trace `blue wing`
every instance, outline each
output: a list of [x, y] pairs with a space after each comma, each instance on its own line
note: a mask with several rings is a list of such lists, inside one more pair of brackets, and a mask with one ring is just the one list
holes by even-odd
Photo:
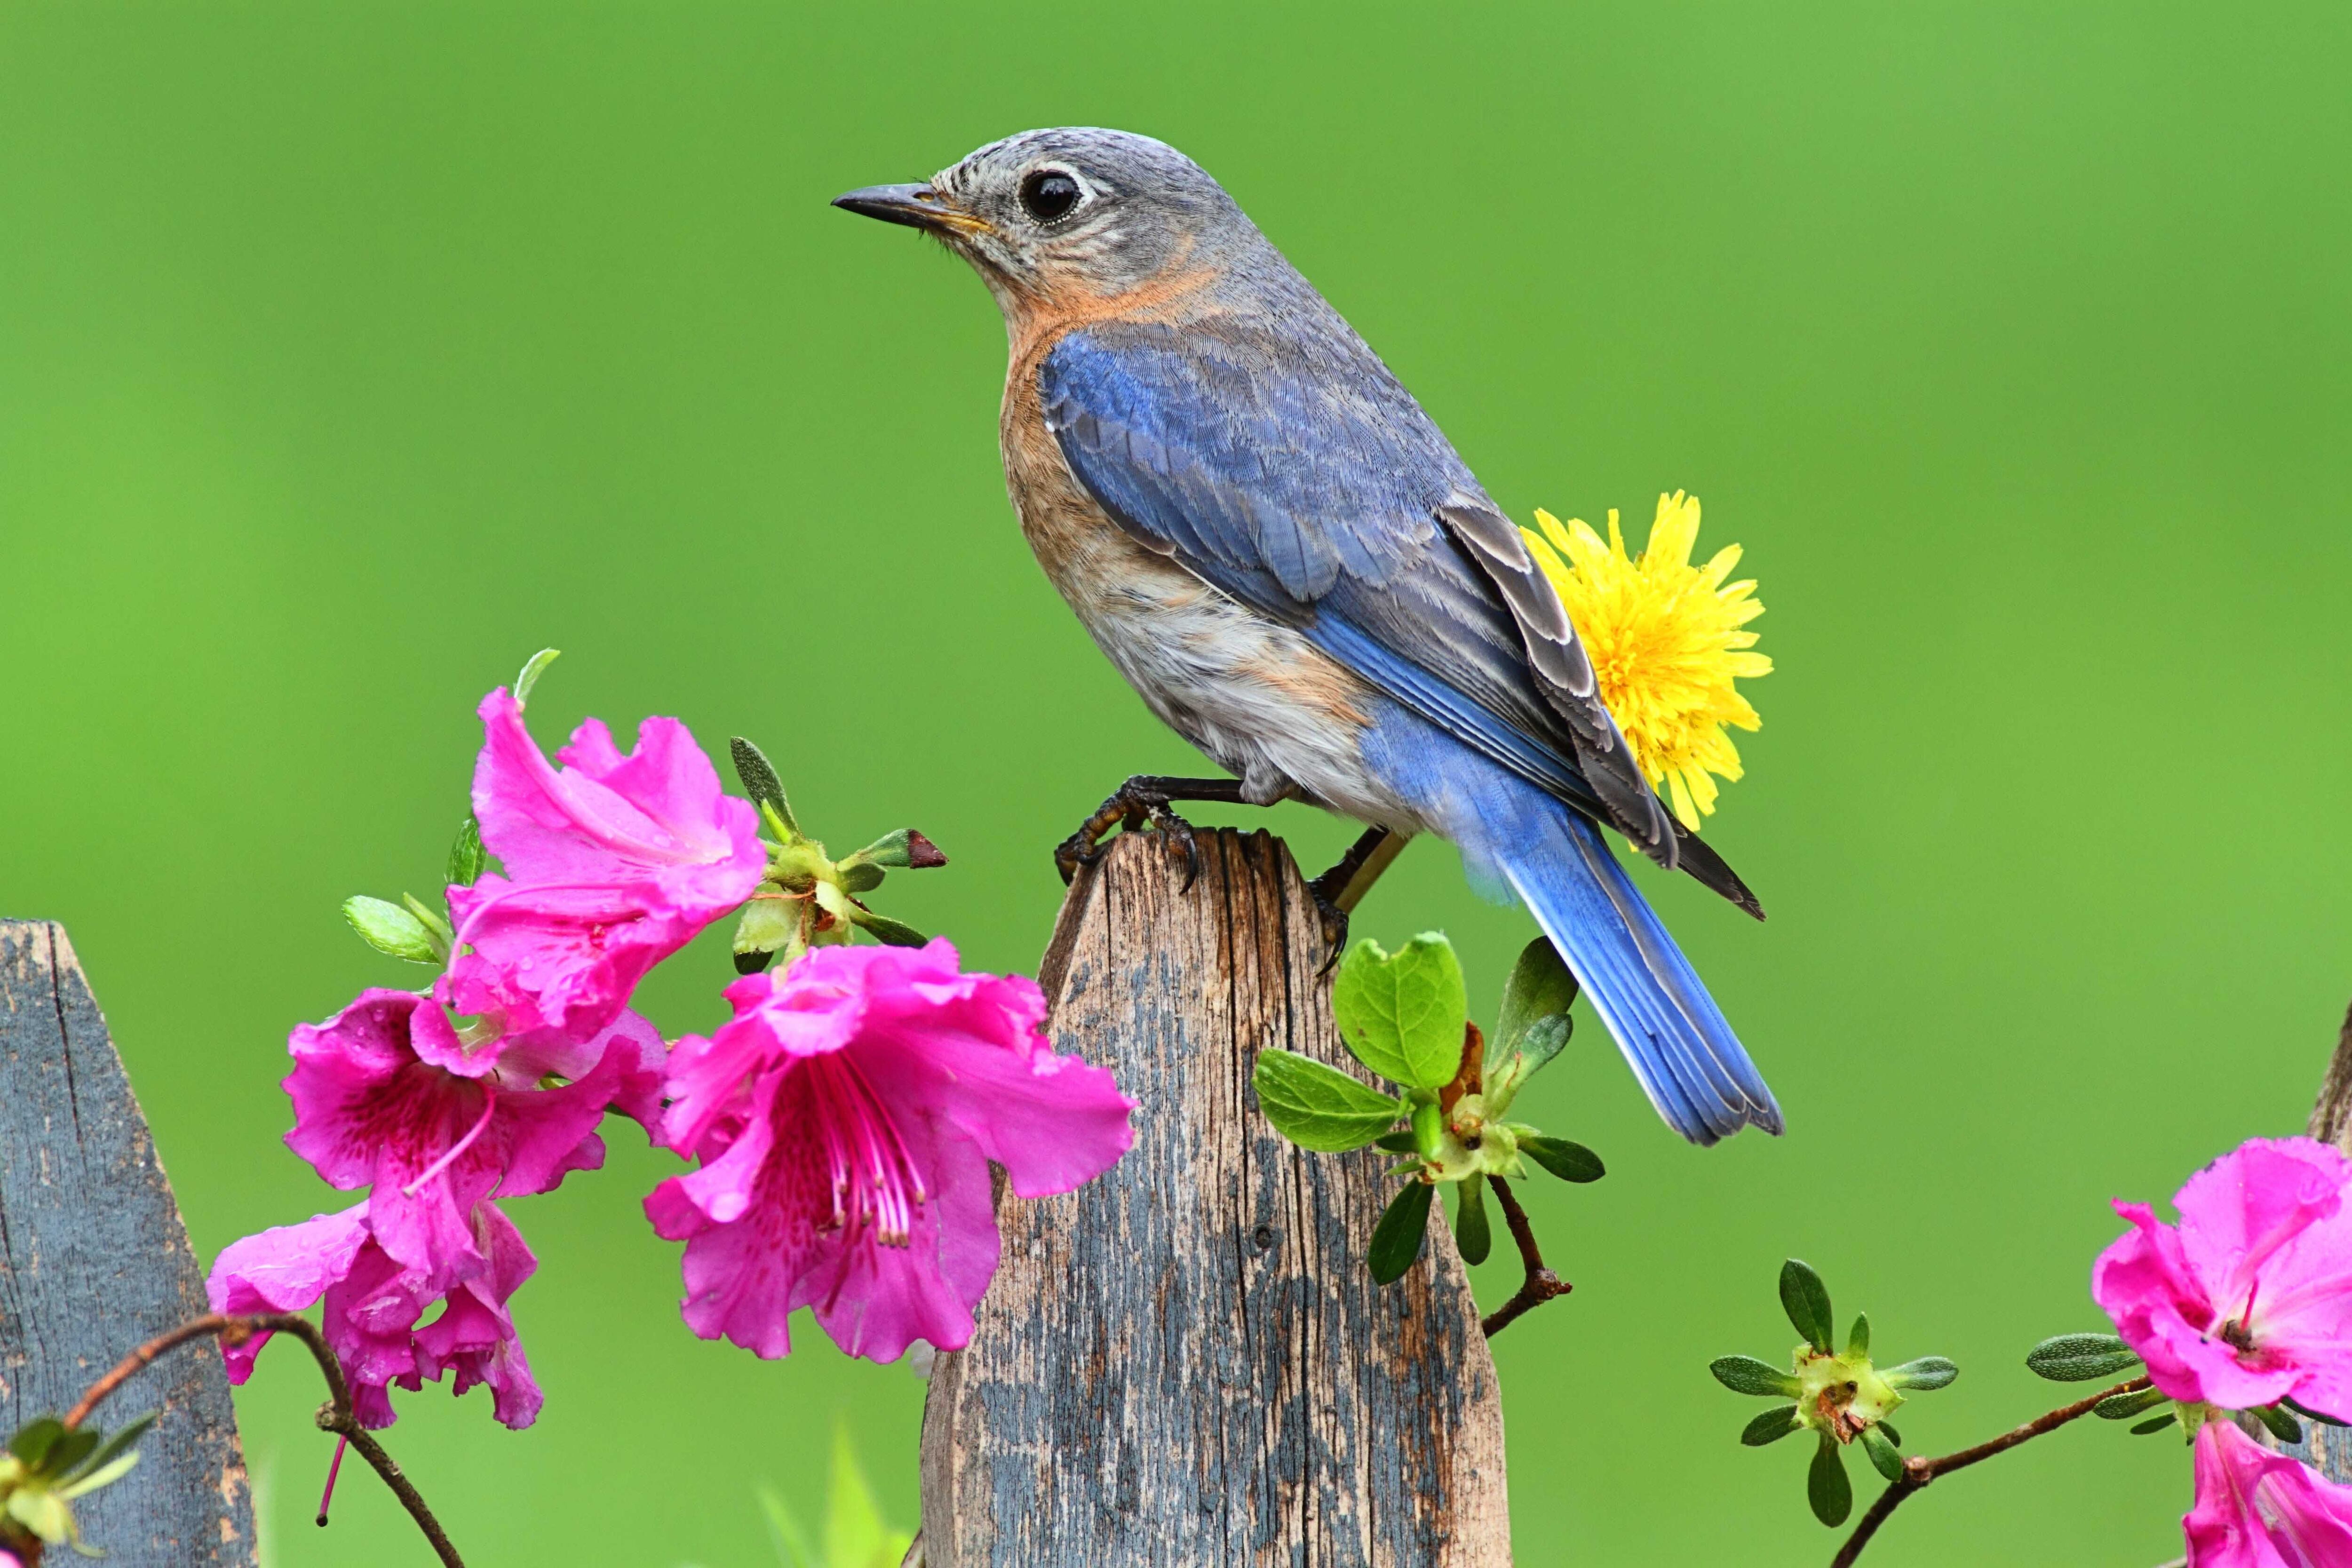
[[1679, 830], [1642, 778], [1603, 707], [1554, 594], [1528, 563], [1516, 533], [1418, 404], [1354, 335], [1304, 334], [1324, 373], [1299, 374], [1301, 323], [1288, 321], [1279, 342], [1255, 322], [1228, 319], [1201, 324], [1101, 323], [1064, 336], [1037, 372], [1045, 419], [1075, 476], [1121, 527], [1238, 601], [1285, 623], [1402, 706], [1588, 816], [1614, 826], [1759, 915], [1753, 897], [1718, 857]]

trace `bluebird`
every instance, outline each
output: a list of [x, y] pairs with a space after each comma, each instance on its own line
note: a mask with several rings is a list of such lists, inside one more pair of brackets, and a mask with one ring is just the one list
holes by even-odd
[[1064, 850], [1065, 874], [1118, 819], [1180, 826], [1171, 801], [1307, 802], [1368, 825], [1368, 833], [1317, 889], [1326, 896], [1423, 831], [1454, 842], [1475, 885], [1523, 900], [1591, 1000], [1661, 1117], [1686, 1139], [1706, 1145], [1749, 1125], [1781, 1131], [1780, 1110], [1724, 1016], [1601, 836], [1612, 828], [1661, 867], [1682, 869], [1760, 919], [1760, 905], [1730, 868], [1664, 810], [1629, 752], [1559, 598], [1511, 522], [1399, 379], [1206, 173], [1171, 146], [1130, 132], [1067, 128], [1030, 131], [982, 147], [924, 184], [865, 187], [836, 198], [837, 207], [928, 232], [973, 266], [1003, 310], [1011, 349], [999, 430], [1010, 497], [1032, 552], [1097, 644], [1160, 718], [1234, 776], [1227, 779], [1133, 778]]

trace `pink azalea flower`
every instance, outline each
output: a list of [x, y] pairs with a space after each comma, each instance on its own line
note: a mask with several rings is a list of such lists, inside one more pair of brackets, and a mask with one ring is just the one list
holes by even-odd
[[2207, 1421], [2196, 1434], [2194, 1507], [2183, 1521], [2189, 1568], [2318, 1568], [2352, 1562], [2352, 1489], [2327, 1481], [2294, 1458], [2267, 1450], [2223, 1417]]
[[449, 892], [460, 950], [437, 994], [460, 1013], [482, 1016], [502, 1032], [497, 1049], [586, 1039], [612, 1024], [648, 970], [752, 895], [767, 868], [757, 812], [749, 803], [724, 795], [711, 763], [677, 720], [650, 717], [641, 724], [635, 749], [623, 756], [602, 721], [587, 720], [558, 754], [567, 767], [552, 768], [524, 727], [521, 706], [501, 687], [479, 705], [486, 733], [471, 791], [483, 843], [506, 869]]
[[2116, 1211], [2134, 1227], [2104, 1252], [2094, 1268], [2093, 1292], [2164, 1394], [2179, 1400], [2243, 1410], [2289, 1398], [2325, 1413], [2352, 1415], [2352, 1214], [2344, 1202], [2352, 1160], [2310, 1139], [2252, 1140], [2191, 1177], [2174, 1199], [2181, 1223], [2166, 1226], [2147, 1205], [2117, 1202]]
[[996, 1163], [1023, 1198], [1067, 1192], [1109, 1167], [1131, 1145], [1130, 1102], [1104, 1070], [1054, 1053], [1041, 1031], [1045, 1000], [1030, 980], [959, 973], [956, 951], [942, 938], [919, 950], [831, 946], [804, 954], [783, 975], [752, 974], [728, 989], [735, 1017], [710, 1038], [682, 1038], [671, 1055], [665, 1142], [700, 1160], [698, 1171], [663, 1182], [646, 1200], [648, 1216], [664, 1237], [686, 1240], [684, 1319], [703, 1338], [725, 1337], [765, 1358], [789, 1352], [788, 1315], [804, 1304], [846, 1352], [893, 1362], [918, 1338], [948, 1350], [963, 1346], [1000, 1254], [988, 1163]]
[[[486, 1260], [482, 1273], [444, 1289], [434, 1289], [422, 1270], [404, 1268], [372, 1236], [365, 1205], [243, 1238], [223, 1250], [206, 1282], [212, 1310], [233, 1314], [299, 1311], [324, 1298], [320, 1330], [341, 1367], [361, 1424], [375, 1428], [394, 1424], [390, 1387], [415, 1390], [454, 1368], [459, 1395], [478, 1383], [492, 1387], [496, 1419], [517, 1429], [533, 1422], [542, 1402], [505, 1304], [535, 1268], [535, 1260], [510, 1221], [493, 1204], [482, 1203], [467, 1216], [476, 1246]], [[269, 1333], [223, 1352], [230, 1383], [243, 1384]], [[417, 1323], [438, 1303], [445, 1310], [420, 1329]]]
[[492, 1195], [515, 1196], [550, 1191], [571, 1171], [600, 1168], [605, 1149], [595, 1130], [608, 1106], [618, 1105], [649, 1121], [657, 1092], [661, 1044], [650, 1023], [626, 1013], [562, 1064], [583, 1075], [561, 1088], [538, 1088], [533, 1074], [547, 1064], [530, 1053], [467, 1057], [437, 1003], [412, 993], [371, 989], [323, 1025], [299, 1025], [289, 1042], [297, 1065], [283, 1083], [296, 1108], [296, 1123], [285, 1142], [338, 1189], [374, 1188], [367, 1206], [370, 1236], [394, 1265], [419, 1277], [419, 1288], [434, 1297], [495, 1267], [479, 1247], [474, 1210]]

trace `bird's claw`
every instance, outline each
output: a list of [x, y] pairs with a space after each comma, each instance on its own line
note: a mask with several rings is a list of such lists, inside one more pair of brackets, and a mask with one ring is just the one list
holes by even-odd
[[1336, 903], [1323, 884], [1325, 879], [1319, 877], [1309, 881], [1307, 886], [1317, 912], [1320, 919], [1328, 949], [1316, 972], [1318, 981], [1329, 974], [1346, 948], [1350, 924], [1349, 913]]
[[1189, 890], [1197, 879], [1202, 862], [1192, 826], [1174, 810], [1167, 795], [1141, 786], [1139, 779], [1131, 779], [1107, 799], [1055, 852], [1055, 864], [1066, 886], [1073, 881], [1077, 871], [1095, 863], [1101, 857], [1100, 840], [1116, 826], [1129, 832], [1139, 831], [1147, 822], [1169, 838], [1184, 859], [1185, 870], [1181, 890]]

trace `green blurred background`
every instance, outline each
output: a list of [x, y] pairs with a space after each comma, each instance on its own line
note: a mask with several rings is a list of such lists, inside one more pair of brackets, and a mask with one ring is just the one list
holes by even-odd
[[[68, 922], [145, 1101], [200, 1252], [337, 1201], [281, 1146], [285, 1031], [409, 970], [361, 948], [335, 913], [347, 892], [426, 890], [463, 808], [479, 695], [542, 644], [564, 648], [533, 710], [551, 744], [576, 715], [681, 714], [708, 745], [748, 732], [780, 760], [804, 818], [840, 845], [913, 822], [956, 863], [890, 888], [887, 910], [954, 937], [980, 965], [1032, 968], [1060, 895], [1047, 850], [1124, 773], [1193, 766], [1097, 656], [1026, 555], [1005, 505], [994, 442], [1003, 337], [982, 289], [935, 247], [825, 207], [845, 186], [919, 177], [1003, 132], [1069, 121], [1147, 131], [1195, 154], [1402, 373], [1507, 507], [1645, 523], [1659, 490], [1687, 486], [1762, 583], [1765, 725], [1710, 831], [1772, 909], [1759, 927], [1682, 880], [1648, 885], [1775, 1083], [1792, 1131], [1700, 1152], [1662, 1130], [1596, 1027], [1535, 1091], [1535, 1113], [1603, 1151], [1611, 1179], [1529, 1199], [1574, 1295], [1500, 1340], [1521, 1562], [1818, 1563], [1832, 1544], [1802, 1503], [1802, 1452], [1734, 1446], [1753, 1407], [1706, 1378], [1710, 1356], [1784, 1350], [1773, 1271], [1806, 1256], [1894, 1356], [1948, 1352], [1965, 1374], [1900, 1423], [1924, 1452], [1961, 1446], [2054, 1402], [2019, 1363], [2038, 1336], [2097, 1322], [2084, 1286], [2116, 1194], [2154, 1197], [2242, 1136], [2298, 1131], [2352, 984], [2347, 690], [2347, 142], [2352, 29], [2341, 6], [1536, 4], [1475, 8], [385, 5], [9, 4], [0, 6], [0, 634], [7, 662], [0, 910]], [[676, 1249], [650, 1237], [636, 1200], [673, 1163], [619, 1129], [607, 1172], [515, 1206], [542, 1267], [515, 1304], [549, 1404], [527, 1434], [495, 1427], [485, 1396], [409, 1395], [391, 1440], [475, 1562], [770, 1563], [756, 1485], [814, 1510], [832, 1420], [844, 1412], [891, 1511], [911, 1520], [921, 1384], [904, 1369], [846, 1363], [812, 1329], [784, 1364], [694, 1341], [676, 1320]], [[2178, 1552], [2187, 1456], [2103, 1426], [2054, 1438], [1908, 1508], [1877, 1549], [1892, 1563], [2149, 1564]], [[325, 1533], [306, 1522], [325, 1461], [309, 1369], [273, 1356], [239, 1401], [282, 1565], [415, 1563], [424, 1552], [362, 1477]], [[1473, 900], [1444, 847], [1413, 847], [1359, 914], [1365, 933], [1449, 928], [1487, 999], [1530, 925]], [[645, 1004], [672, 1033], [715, 1023], [726, 957], [708, 940], [653, 982]], [[1293, 806], [1274, 820], [1310, 864], [1336, 854], [1349, 829]], [[1502, 1254], [1478, 1278], [1490, 1303], [1515, 1283]]]

